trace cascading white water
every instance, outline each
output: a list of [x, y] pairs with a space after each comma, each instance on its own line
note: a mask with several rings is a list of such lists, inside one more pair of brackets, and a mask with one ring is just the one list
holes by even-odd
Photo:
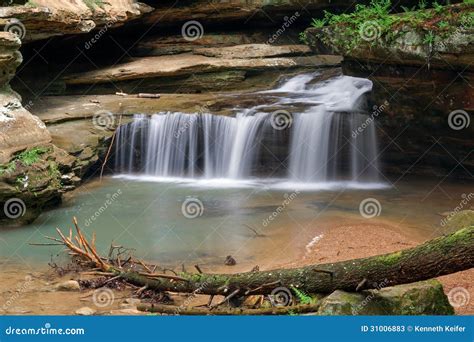
[[[255, 166], [260, 163], [258, 175], [265, 176], [266, 162], [275, 153], [273, 144], [286, 154], [277, 164], [286, 172], [286, 178], [293, 182], [310, 182], [314, 183], [343, 180], [358, 182], [374, 182], [378, 181], [376, 131], [373, 122], [366, 123], [368, 115], [363, 113], [361, 102], [363, 94], [371, 90], [372, 83], [368, 80], [344, 76], [336, 77], [326, 81], [312, 84], [315, 74], [306, 74], [293, 77], [276, 90], [263, 92], [278, 98], [277, 103], [257, 106], [240, 111], [233, 117], [221, 116], [204, 113], [160, 113], [147, 118], [142, 115], [137, 115], [132, 123], [120, 127], [117, 133], [115, 165], [118, 173], [136, 173], [162, 177], [198, 178], [213, 179], [217, 178], [240, 179], [256, 176]], [[273, 125], [275, 108], [291, 113], [288, 135]], [[351, 133], [361, 127], [365, 128], [355, 137], [351, 137]]]

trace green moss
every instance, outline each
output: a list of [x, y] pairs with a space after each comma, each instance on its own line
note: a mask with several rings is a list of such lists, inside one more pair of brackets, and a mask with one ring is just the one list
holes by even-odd
[[[336, 47], [341, 53], [348, 53], [355, 49], [365, 46], [389, 45], [398, 38], [403, 36], [408, 32], [412, 31], [420, 33], [423, 37], [423, 43], [428, 46], [430, 51], [437, 42], [447, 38], [461, 28], [472, 27], [473, 15], [472, 0], [462, 4], [443, 6], [435, 1], [432, 8], [427, 8], [426, 2], [421, 1], [417, 8], [404, 8], [405, 13], [399, 14], [391, 14], [391, 0], [372, 0], [370, 5], [357, 4], [354, 12], [336, 15], [325, 11], [324, 19], [313, 19], [312, 27], [322, 29], [320, 33], [315, 36], [325, 44]], [[324, 26], [331, 26], [332, 34], [325, 34]]]
[[381, 262], [387, 265], [391, 265], [397, 263], [402, 255], [402, 252], [400, 251], [398, 252], [380, 256], [377, 259]]
[[36, 148], [29, 149], [19, 154], [16, 159], [20, 161], [23, 165], [28, 166], [30, 166], [39, 160], [41, 155], [49, 151], [49, 148], [45, 147], [34, 147]]

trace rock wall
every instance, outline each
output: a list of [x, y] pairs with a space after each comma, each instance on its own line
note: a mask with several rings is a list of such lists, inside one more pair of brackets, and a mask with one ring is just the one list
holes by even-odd
[[21, 30], [23, 38], [25, 42], [44, 39], [55, 36], [74, 34], [86, 33], [98, 28], [106, 26], [115, 27], [122, 25], [126, 22], [135, 19], [152, 10], [151, 7], [133, 0], [110, 0], [106, 1], [84, 0], [35, 0], [35, 1], [24, 5], [4, 7], [0, 7], [0, 25], [5, 26], [17, 23], [17, 28]]
[[1, 71], [0, 82], [0, 164], [7, 162], [11, 157], [13, 153], [35, 145], [47, 144], [51, 141], [51, 137], [46, 127], [38, 118], [27, 111], [21, 104], [21, 97], [11, 89], [9, 82], [14, 77], [16, 69], [22, 61], [22, 57], [19, 50], [21, 43], [19, 38], [14, 34], [7, 32], [0, 32], [0, 67]]
[[[379, 133], [383, 151], [382, 158], [384, 169], [388, 172], [399, 175], [410, 174], [472, 178], [474, 171], [474, 162], [472, 156], [474, 126], [471, 122], [474, 111], [474, 90], [471, 85], [474, 79], [474, 68], [472, 64], [474, 57], [474, 27], [469, 23], [460, 20], [464, 13], [472, 13], [474, 6], [465, 4], [445, 7], [442, 13], [427, 13], [420, 17], [426, 17], [425, 22], [410, 20], [397, 22], [387, 33], [381, 32], [379, 26], [373, 39], [361, 39], [353, 46], [347, 43], [348, 34], [352, 32], [343, 27], [327, 26], [320, 28], [310, 28], [305, 31], [308, 44], [315, 53], [332, 53], [344, 56], [343, 71], [346, 75], [368, 78], [374, 82], [374, 88], [369, 97], [370, 104], [374, 109], [371, 115], [380, 128]], [[439, 29], [438, 22], [448, 22], [450, 26], [445, 30]]]

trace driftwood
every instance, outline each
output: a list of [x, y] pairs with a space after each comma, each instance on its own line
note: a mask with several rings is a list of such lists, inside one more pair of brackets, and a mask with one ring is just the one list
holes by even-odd
[[[474, 267], [474, 226], [463, 228], [451, 234], [434, 239], [416, 247], [388, 254], [333, 263], [314, 265], [299, 268], [229, 274], [189, 273], [184, 272], [174, 275], [144, 272], [137, 272], [136, 267], [127, 269], [119, 267], [108, 259], [100, 257], [95, 248], [95, 235], [90, 243], [86, 240], [74, 219], [77, 236], [73, 236], [71, 229], [68, 238], [57, 228], [60, 238], [48, 238], [56, 242], [62, 242], [72, 253], [112, 276], [119, 276], [129, 283], [152, 290], [213, 295], [233, 296], [262, 295], [270, 294], [276, 287], [296, 288], [305, 293], [330, 293], [338, 289], [348, 291], [358, 291], [362, 289], [377, 288], [420, 281], [468, 269]], [[141, 263], [131, 262], [135, 267]]]
[[140, 311], [159, 313], [171, 315], [279, 315], [298, 314], [315, 312], [319, 309], [319, 304], [307, 304], [291, 306], [278, 306], [274, 307], [253, 309], [249, 308], [217, 308], [213, 310], [210, 310], [206, 308], [198, 307], [177, 306], [158, 304], [139, 304], [137, 308]]

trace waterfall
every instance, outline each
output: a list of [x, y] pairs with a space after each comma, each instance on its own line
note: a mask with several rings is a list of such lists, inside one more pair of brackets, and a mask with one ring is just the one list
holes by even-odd
[[[377, 142], [375, 125], [364, 110], [363, 95], [371, 90], [372, 84], [369, 80], [344, 76], [337, 77], [321, 82], [312, 82], [317, 74], [296, 75], [276, 89], [259, 93], [277, 98], [276, 103], [260, 105], [245, 109], [237, 109], [234, 116], [223, 116], [206, 113], [194, 113], [164, 112], [147, 117], [143, 115], [136, 115], [131, 123], [119, 127], [116, 137], [115, 150], [115, 168], [117, 173], [134, 174], [144, 174], [150, 176], [195, 179], [245, 179], [257, 177], [285, 178], [292, 182], [318, 183], [332, 181], [377, 182], [379, 178], [377, 159]], [[289, 125], [281, 129], [275, 126], [275, 109], [288, 113]]]

